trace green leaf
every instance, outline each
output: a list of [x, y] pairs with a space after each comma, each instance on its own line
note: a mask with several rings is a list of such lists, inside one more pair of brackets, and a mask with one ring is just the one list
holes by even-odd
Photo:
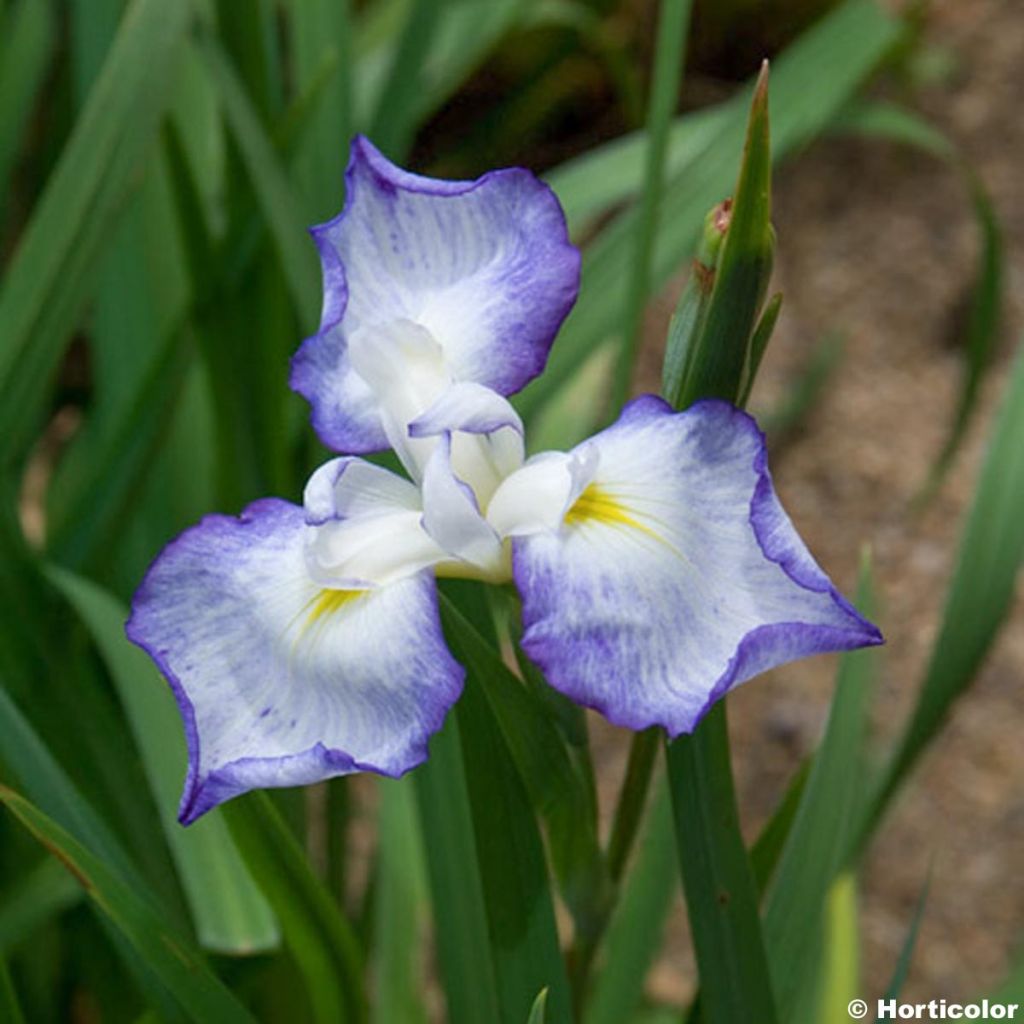
[[21, 788], [51, 817], [85, 843], [123, 878], [134, 887], [145, 891], [145, 884], [115, 835], [83, 797], [4, 689], [0, 686], [0, 758], [7, 770], [15, 776]]
[[466, 687], [455, 711], [461, 738], [467, 784], [501, 1012], [500, 1020], [512, 1024], [525, 1020], [540, 988], [548, 988], [552, 1016], [559, 1021], [571, 1019], [569, 984], [560, 950], [543, 846], [528, 796], [483, 689], [483, 680], [470, 665]]
[[79, 883], [95, 906], [117, 929], [183, 1008], [198, 1022], [212, 1021], [254, 1024], [254, 1018], [209, 970], [198, 951], [172, 929], [160, 915], [98, 857], [21, 796], [4, 786], [0, 786], [0, 800], [32, 835], [63, 864]]
[[0, 956], [6, 955], [47, 921], [80, 902], [83, 895], [81, 888], [54, 859], [46, 858], [28, 873], [5, 886], [4, 898], [0, 905]]
[[768, 109], [768, 67], [765, 63], [755, 89], [738, 181], [730, 207], [722, 212], [728, 223], [715, 266], [713, 287], [700, 326], [679, 392], [664, 396], [675, 407], [684, 408], [697, 398], [715, 397], [737, 402], [744, 391], [744, 379], [752, 380], [750, 344], [771, 273], [775, 237], [771, 224], [771, 155]]
[[470, 671], [482, 691], [534, 808], [547, 822], [554, 870], [579, 928], [585, 933], [597, 927], [604, 916], [608, 882], [600, 855], [587, 780], [570, 757], [551, 711], [512, 674], [500, 657], [447, 595], [442, 596], [442, 617], [453, 649]]
[[[781, 1020], [792, 1020], [809, 989], [815, 990], [823, 938], [827, 895], [843, 866], [848, 851], [862, 788], [863, 752], [877, 653], [867, 648], [842, 655], [829, 720], [765, 903], [763, 926]], [[857, 605], [868, 615], [873, 602], [870, 566], [866, 558], [862, 563]]]
[[290, 6], [292, 31], [291, 35], [298, 90], [304, 95], [318, 89], [324, 63], [332, 61], [330, 77], [318, 96], [303, 132], [296, 160], [297, 177], [302, 183], [307, 200], [304, 209], [310, 220], [323, 221], [340, 209], [343, 175], [346, 162], [346, 144], [352, 133], [352, 53], [350, 0], [293, 0]]
[[431, 0], [410, 0], [410, 7], [398, 39], [388, 74], [371, 125], [371, 134], [380, 148], [393, 159], [402, 162], [411, 144], [416, 128], [416, 105], [422, 90], [423, 67], [430, 49], [436, 25], [444, 5]]
[[175, 813], [181, 790], [186, 751], [180, 716], [170, 690], [146, 654], [128, 642], [123, 632], [128, 610], [102, 588], [83, 577], [52, 567], [47, 575], [85, 622], [104, 660], [130, 724], [161, 819], [161, 823], [187, 897], [200, 943], [206, 948], [230, 954], [248, 954], [275, 948], [279, 941], [277, 926], [269, 906], [250, 876], [221, 818], [212, 814], [187, 829], [178, 824]]
[[278, 156], [238, 75], [223, 51], [212, 37], [203, 34], [199, 42], [199, 51], [206, 69], [217, 89], [223, 104], [225, 117], [233, 135], [277, 249], [283, 274], [304, 329], [310, 330], [315, 325], [319, 308], [319, 274], [314, 249], [307, 236], [297, 203]]
[[378, 785], [379, 798], [378, 825], [378, 852], [375, 899], [374, 958], [375, 995], [371, 1020], [377, 1024], [426, 1024], [426, 1012], [422, 1002], [424, 908], [426, 893], [423, 852], [412, 781], [379, 780]]
[[645, 978], [659, 950], [664, 927], [678, 883], [677, 857], [674, 840], [672, 812], [667, 787], [662, 786], [656, 793], [646, 829], [640, 843], [635, 866], [629, 874], [609, 926], [603, 958], [603, 967], [596, 975], [584, 1017], [585, 1024], [618, 1024], [631, 1019], [642, 998]]
[[429, 760], [414, 773], [433, 904], [440, 967], [450, 1024], [476, 1024], [501, 1021], [488, 924], [458, 727], [453, 714], [443, 729], [432, 740]]
[[49, 0], [20, 0], [0, 11], [0, 22], [3, 28], [3, 40], [0, 51], [0, 195], [9, 195], [8, 181], [14, 167], [21, 138], [45, 75], [55, 43], [55, 29], [52, 6]]
[[134, 0], [123, 20], [100, 75], [53, 172], [5, 276], [0, 294], [0, 453], [8, 458], [31, 435], [41, 399], [92, 283], [98, 259], [110, 237], [110, 232], [167, 104], [174, 59], [188, 23], [190, 5], [181, 0]]
[[828, 891], [825, 910], [825, 928], [823, 936], [823, 970], [815, 1001], [800, 1015], [793, 1019], [803, 1024], [847, 1024], [850, 1019], [849, 1003], [862, 993], [860, 978], [859, 931], [856, 896], [856, 877], [851, 871], [838, 876]]
[[650, 286], [650, 267], [664, 175], [670, 122], [678, 101], [691, 7], [690, 0], [663, 0], [660, 6], [652, 84], [648, 108], [647, 131], [649, 142], [639, 211], [636, 221], [633, 256], [624, 310], [622, 340], [613, 386], [612, 406], [617, 410], [629, 395], [635, 358], [639, 343]]
[[0, 1017], [9, 1024], [25, 1024], [25, 1018], [11, 977], [5, 959], [0, 955]]
[[362, 1022], [367, 1017], [363, 989], [361, 954], [351, 927], [323, 883], [313, 873], [306, 856], [265, 792], [252, 792], [225, 804], [221, 809], [244, 860], [278, 918], [287, 945], [304, 977], [306, 992], [316, 1023]]
[[931, 884], [931, 868], [919, 895], [913, 916], [898, 959], [884, 997], [888, 1000], [894, 1000], [898, 999], [908, 975], [921, 924], [923, 919]]
[[[773, 159], [778, 160], [827, 126], [899, 36], [899, 24], [871, 0], [847, 0], [785, 51], [773, 64], [771, 110]], [[664, 190], [652, 265], [651, 288], [659, 289], [686, 260], [706, 214], [731, 185], [743, 142], [750, 93], [745, 91], [729, 104], [729, 116], [715, 121], [715, 131], [701, 137], [705, 145], [679, 166]], [[608, 324], [617, 324], [622, 306], [635, 212], [627, 211], [615, 219], [585, 251], [580, 299], [562, 330], [545, 372], [522, 393], [515, 404], [528, 419], [573, 375], [580, 362], [609, 335]]]
[[668, 776], [673, 805], [677, 845], [701, 985], [701, 1008], [703, 1024], [731, 1024], [747, 1020], [770, 1024], [776, 1020], [775, 1005], [758, 910], [758, 893], [740, 831], [730, 760], [724, 702], [719, 702], [709, 711], [692, 735], [683, 735], [668, 745]]
[[897, 749], [865, 821], [861, 840], [865, 842], [905, 777], [942, 726], [955, 700], [971, 685], [1012, 603], [1018, 570], [1024, 560], [1024, 404], [1024, 348], [1022, 344], [996, 421], [960, 547], [941, 625], [913, 713], [904, 730]]
[[548, 993], [548, 989], [544, 988], [538, 994], [530, 1013], [527, 1024], [545, 1024], [546, 1020], [546, 1010]]
[[107, 552], [122, 530], [145, 477], [166, 435], [184, 386], [192, 352], [177, 333], [168, 333], [153, 363], [139, 382], [134, 398], [124, 405], [102, 442], [94, 446], [89, 458], [73, 486], [69, 485], [54, 508], [47, 540], [50, 553], [55, 560], [75, 568], [90, 564], [98, 552]]
[[791, 778], [782, 799], [750, 850], [751, 866], [759, 892], [764, 893], [773, 877], [800, 805], [813, 762], [813, 758], [807, 758]]

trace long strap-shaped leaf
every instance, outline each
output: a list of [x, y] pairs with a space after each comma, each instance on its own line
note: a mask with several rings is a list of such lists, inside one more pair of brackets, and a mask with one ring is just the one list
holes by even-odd
[[[773, 159], [782, 157], [827, 125], [898, 37], [899, 25], [872, 0], [848, 0], [803, 36], [774, 63], [772, 74]], [[746, 94], [729, 103], [729, 115], [701, 125], [700, 146], [694, 146], [663, 192], [651, 271], [651, 288], [656, 289], [684, 264], [708, 209], [725, 196], [743, 142], [748, 98]], [[515, 402], [521, 413], [529, 419], [570, 378], [589, 353], [609, 334], [608, 324], [617, 324], [627, 281], [626, 262], [633, 252], [629, 243], [635, 224], [635, 211], [627, 211], [616, 219], [585, 252], [582, 286], [578, 303], [562, 331], [545, 373], [528, 387]], [[640, 183], [644, 148], [638, 144], [626, 151], [631, 174], [621, 180]], [[622, 149], [611, 150], [622, 171]], [[595, 162], [587, 171], [600, 175], [601, 167]]]
[[101, 74], [49, 181], [0, 289], [0, 455], [9, 456], [32, 430], [34, 412], [91, 284], [102, 248], [168, 101], [175, 54], [186, 30], [191, 6], [184, 0], [134, 0], [126, 13]]
[[306, 990], [317, 1024], [357, 1024], [367, 1017], [362, 984], [361, 956], [353, 932], [324, 884], [315, 876], [302, 849], [265, 792], [255, 792], [227, 803], [222, 810], [234, 839], [248, 867], [278, 917], [286, 942], [306, 980]]
[[669, 778], [675, 815], [678, 848], [701, 984], [701, 1003], [704, 1024], [774, 1024], [776, 1017], [771, 982], [761, 933], [756, 886], [740, 831], [730, 760], [725, 707], [720, 701], [707, 715], [693, 735], [682, 736], [668, 747]]
[[459, 730], [453, 715], [442, 730], [432, 739], [429, 761], [415, 772], [424, 844], [426, 849], [441, 972], [450, 1024], [471, 1024], [501, 1020], [494, 965], [466, 781]]
[[188, 829], [182, 829], [175, 817], [186, 753], [178, 714], [172, 695], [146, 655], [128, 643], [124, 635], [125, 608], [105, 590], [87, 579], [53, 568], [47, 574], [83, 619], [104, 659], [132, 730], [176, 865], [188, 900], [201, 945], [224, 953], [252, 953], [277, 946], [278, 928], [269, 907], [246, 869], [220, 816], [210, 816]]
[[163, 919], [101, 860], [32, 804], [7, 787], [0, 786], [0, 800], [38, 841], [60, 860], [83, 887], [100, 912], [110, 920], [139, 956], [193, 1019], [198, 1022], [216, 1021], [220, 1024], [254, 1024], [254, 1018], [208, 968], [199, 953], [182, 937], [169, 928]]
[[1024, 346], [1023, 342], [996, 422], [961, 545], [941, 627], [915, 708], [862, 830], [861, 843], [866, 841], [904, 778], [941, 727], [953, 703], [969, 687], [1011, 606], [1018, 571], [1024, 559]]
[[471, 668], [467, 685], [456, 711], [463, 749], [468, 790], [502, 1015], [505, 1024], [516, 1024], [526, 1018], [540, 989], [548, 988], [548, 1011], [553, 1021], [571, 1020], [569, 986], [559, 944], [543, 846], [528, 796], [478, 679]]
[[[868, 649], [842, 655], [829, 721], [767, 899], [764, 916], [764, 930], [781, 1019], [792, 1020], [799, 1005], [805, 1005], [820, 967], [825, 905], [830, 888], [844, 864], [861, 796], [860, 785], [872, 679], [878, 653]], [[863, 561], [857, 604], [868, 615], [872, 606], [870, 567], [867, 560]]]

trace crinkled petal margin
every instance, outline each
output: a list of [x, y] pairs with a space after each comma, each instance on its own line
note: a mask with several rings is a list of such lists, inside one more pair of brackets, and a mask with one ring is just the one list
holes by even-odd
[[[134, 598], [125, 634], [147, 652], [168, 681], [182, 717], [188, 749], [188, 768], [178, 818], [187, 825], [220, 803], [254, 788], [302, 785], [363, 769], [396, 778], [426, 760], [430, 736], [442, 726], [446, 713], [461, 693], [465, 673], [448, 651], [441, 631], [435, 583], [428, 573], [365, 597], [365, 601], [381, 600], [381, 614], [395, 620], [379, 627], [395, 632], [397, 651], [391, 652], [375, 641], [374, 650], [356, 651], [352, 663], [363, 667], [359, 684], [366, 698], [368, 671], [395, 669], [401, 654], [411, 652], [416, 663], [407, 668], [413, 686], [402, 692], [389, 677], [380, 684], [391, 687], [382, 706], [395, 718], [372, 726], [387, 741], [379, 750], [348, 750], [312, 737], [293, 750], [280, 749], [282, 727], [262, 724], [293, 713], [282, 679], [215, 678], [216, 701], [210, 702], [210, 682], [202, 684], [201, 674], [217, 667], [195, 663], [191, 656], [211, 640], [194, 632], [207, 620], [193, 611], [195, 603], [209, 603], [209, 622], [232, 619], [232, 586], [240, 588], [260, 614], [238, 624], [247, 630], [262, 622], [269, 632], [302, 609], [322, 591], [306, 577], [302, 548], [305, 525], [303, 509], [277, 499], [263, 499], [248, 506], [238, 518], [211, 514], [169, 543], [152, 564]], [[251, 753], [204, 764], [204, 745], [210, 742], [210, 708], [225, 701], [226, 716], [217, 729], [230, 729], [239, 721], [248, 747], [264, 727], [278, 748], [270, 757]], [[255, 638], [254, 675], [265, 660], [264, 637]], [[325, 721], [303, 722], [303, 731], [332, 730]], [[289, 595], [283, 606], [273, 607], [279, 588]], [[204, 713], [193, 699], [206, 688]], [[301, 681], [323, 687], [322, 675]], [[279, 563], [286, 567], [283, 576], [275, 576]], [[373, 693], [363, 705], [374, 705]], [[398, 621], [409, 610], [408, 622]], [[246, 561], [252, 555], [256, 570]], [[251, 685], [254, 693], [240, 693]]]
[[[818, 623], [786, 619], [760, 623], [739, 636], [723, 671], [696, 687], [687, 686], [691, 700], [651, 702], [638, 699], [645, 680], [636, 678], [634, 690], [581, 674], [578, 666], [613, 664], [616, 636], [586, 629], [576, 635], [557, 624], [565, 603], [572, 595], [558, 593], [558, 584], [550, 570], [537, 571], [537, 551], [545, 562], [559, 555], [561, 544], [550, 535], [513, 539], [513, 576], [523, 598], [524, 650], [541, 667], [551, 685], [579, 703], [599, 711], [612, 723], [638, 730], [661, 725], [672, 737], [692, 731], [714, 703], [733, 687], [768, 669], [811, 654], [849, 650], [884, 642], [878, 628], [861, 615], [839, 592], [814, 561], [778, 501], [768, 468], [764, 435], [750, 416], [723, 401], [700, 401], [682, 413], [675, 413], [659, 397], [645, 395], [626, 406], [619, 421], [605, 432], [642, 431], [649, 425], [700, 428], [692, 433], [698, 459], [708, 459], [724, 437], [739, 436], [753, 456], [747, 524], [766, 562], [776, 564], [794, 585], [794, 597], [799, 601], [799, 591], [821, 595], [826, 601]], [[642, 628], [650, 621], [641, 608], [623, 609], [619, 629]], [[700, 645], [701, 636], [685, 636], [681, 623], [678, 633], [660, 639], [668, 645]], [[645, 438], [646, 451], [657, 461], [658, 434]], [[665, 466], [677, 465], [670, 451], [662, 451], [659, 457]], [[608, 450], [601, 433], [587, 443]], [[595, 645], [607, 647], [601, 657], [595, 658]]]
[[[390, 163], [365, 137], [355, 137], [347, 170], [345, 207], [335, 219], [311, 229], [323, 266], [324, 300], [319, 331], [304, 342], [292, 361], [291, 387], [311, 403], [313, 428], [328, 447], [350, 454], [366, 454], [388, 446], [373, 396], [348, 362], [346, 334], [355, 326], [396, 318], [414, 319], [432, 332], [446, 349], [456, 379], [475, 381], [509, 396], [543, 371], [553, 339], [575, 301], [579, 285], [580, 252], [570, 243], [564, 216], [554, 192], [525, 168], [493, 170], [473, 181], [448, 181], [412, 174]], [[473, 200], [481, 197], [474, 213], [450, 232], [444, 231], [445, 201]], [[474, 231], [489, 230], [494, 237], [476, 245], [485, 253], [480, 264], [463, 267]], [[371, 229], [359, 219], [372, 208], [387, 211]], [[414, 210], [401, 204], [416, 197], [426, 200]], [[431, 266], [439, 267], [436, 288], [428, 281]]]

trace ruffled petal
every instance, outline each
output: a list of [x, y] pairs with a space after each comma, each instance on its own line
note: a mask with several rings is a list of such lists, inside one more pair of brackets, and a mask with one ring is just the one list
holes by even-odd
[[168, 545], [153, 564], [135, 596], [126, 634], [152, 656], [174, 690], [185, 725], [189, 751], [189, 766], [179, 817], [187, 824], [218, 804], [254, 788], [301, 785], [363, 769], [397, 777], [426, 759], [428, 742], [461, 692], [464, 672], [447, 651], [440, 626], [435, 584], [427, 572], [372, 591], [323, 590], [308, 574], [304, 549], [307, 526], [302, 508], [269, 498], [249, 506], [240, 518], [209, 516]]
[[359, 454], [386, 446], [379, 412], [350, 358], [349, 346], [354, 332], [404, 319], [417, 323], [439, 341], [454, 379], [481, 383], [505, 395], [517, 391], [542, 370], [555, 335], [576, 298], [579, 278], [579, 253], [569, 242], [564, 217], [553, 192], [528, 171], [520, 169], [495, 170], [474, 181], [443, 181], [411, 174], [391, 164], [364, 138], [355, 139], [346, 178], [346, 204], [339, 217], [313, 231], [323, 266], [325, 295], [320, 331], [303, 345], [293, 361], [292, 387], [311, 401], [314, 426], [324, 443], [338, 450]]
[[882, 642], [880, 632], [844, 599], [811, 557], [779, 503], [768, 473], [763, 435], [750, 417], [722, 401], [701, 402], [681, 414], [649, 395], [628, 405], [617, 423], [580, 447], [595, 447], [599, 458], [592, 479], [563, 517], [560, 529], [535, 532], [513, 541], [513, 574], [523, 600], [524, 649], [542, 668], [551, 684], [578, 702], [602, 711], [612, 722], [638, 729], [661, 724], [672, 736], [691, 731], [712, 703], [733, 687], [771, 667], [815, 653], [845, 650]]

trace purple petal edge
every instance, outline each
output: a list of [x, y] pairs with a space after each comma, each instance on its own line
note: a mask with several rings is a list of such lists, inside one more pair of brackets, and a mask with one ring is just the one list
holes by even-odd
[[[656, 725], [665, 729], [670, 739], [693, 731], [712, 706], [740, 680], [781, 664], [818, 653], [836, 653], [885, 644], [882, 632], [844, 597], [803, 547], [789, 544], [777, 527], [788, 521], [775, 492], [767, 462], [766, 436], [751, 415], [722, 399], [701, 399], [679, 413], [658, 395], [643, 394], [627, 402], [617, 422], [668, 415], [685, 416], [694, 413], [707, 413], [735, 420], [755, 439], [756, 451], [753, 468], [758, 478], [751, 501], [749, 520], [757, 542], [766, 559], [777, 564], [798, 587], [817, 593], [825, 593], [851, 621], [850, 627], [843, 629], [797, 622], [772, 623], [756, 627], [741, 637], [725, 670], [715, 682], [697, 714], [678, 720], [669, 715], [651, 717], [632, 713], [628, 708], [580, 693], [572, 681], [555, 681], [552, 677], [553, 660], [545, 656], [546, 641], [531, 643], [527, 635], [534, 621], [528, 620], [524, 603], [522, 650], [538, 665], [550, 684], [575, 702], [599, 712], [614, 725], [639, 731]], [[512, 539], [513, 578], [518, 590], [523, 593], [523, 576], [517, 551], [520, 541]], [[784, 646], [797, 653], [759, 669], [757, 663], [771, 661], [771, 650]]]
[[[283, 515], [303, 515], [301, 508], [279, 498], [262, 498], [251, 503], [236, 517], [219, 513], [209, 514], [165, 544], [151, 564], [132, 598], [130, 614], [125, 624], [125, 636], [150, 656], [169, 685], [183, 721], [187, 750], [187, 769], [177, 817], [181, 825], [189, 825], [216, 806], [253, 788], [272, 785], [271, 779], [282, 764], [320, 768], [339, 774], [351, 771], [369, 771], [396, 779], [424, 762], [428, 758], [430, 738], [441, 729], [449, 709], [462, 693], [466, 670], [452, 659], [458, 680], [452, 700], [444, 707], [431, 705], [422, 739], [398, 768], [358, 761], [345, 751], [327, 748], [321, 742], [298, 754], [274, 758], [243, 758], [222, 766], [203, 777], [199, 777], [200, 745], [194, 706], [179, 678], [170, 666], [164, 649], [150, 644], [144, 636], [145, 606], [152, 597], [154, 570], [165, 555], [174, 551], [197, 531], [236, 530], [240, 525], [254, 528], [256, 537], [274, 530], [273, 520]], [[430, 597], [439, 622], [438, 596], [435, 586]]]
[[542, 331], [538, 332], [543, 341], [533, 345], [516, 362], [508, 361], [507, 379], [481, 382], [505, 395], [514, 394], [545, 370], [553, 341], [576, 301], [580, 284], [581, 254], [570, 240], [564, 213], [554, 190], [525, 167], [497, 168], [475, 179], [454, 181], [430, 178], [404, 170], [390, 162], [363, 134], [354, 136], [345, 175], [345, 203], [338, 215], [309, 229], [322, 263], [324, 301], [318, 331], [304, 340], [290, 361], [289, 387], [310, 403], [312, 428], [327, 447], [345, 454], [372, 454], [390, 447], [379, 419], [336, 412], [317, 400], [318, 377], [334, 369], [345, 353], [343, 349], [332, 354], [331, 333], [342, 323], [348, 303], [348, 288], [343, 262], [327, 236], [344, 221], [355, 201], [357, 173], [362, 166], [370, 172], [378, 189], [393, 195], [399, 189], [426, 195], [443, 196], [463, 195], [503, 177], [526, 177], [538, 194], [544, 196], [558, 225], [559, 237], [554, 241], [567, 275], [572, 278], [572, 284], [561, 301], [550, 310]]

